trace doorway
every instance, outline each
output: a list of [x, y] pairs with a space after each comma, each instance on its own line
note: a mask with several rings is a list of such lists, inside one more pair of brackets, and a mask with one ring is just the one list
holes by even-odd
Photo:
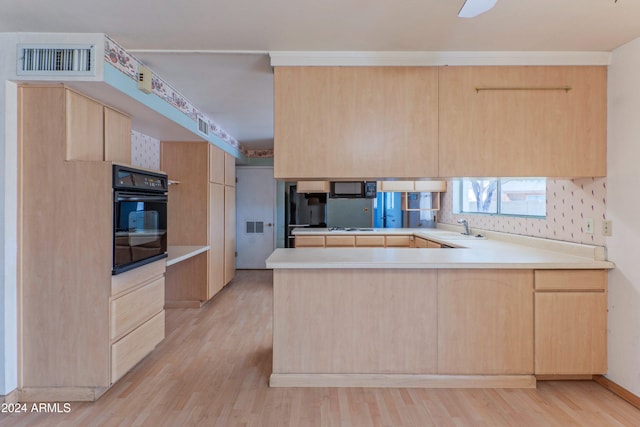
[[237, 179], [236, 220], [236, 249], [237, 253], [236, 264], [236, 269], [264, 269], [266, 258], [275, 250], [276, 184], [273, 173], [273, 167], [253, 166], [238, 166], [236, 172]]

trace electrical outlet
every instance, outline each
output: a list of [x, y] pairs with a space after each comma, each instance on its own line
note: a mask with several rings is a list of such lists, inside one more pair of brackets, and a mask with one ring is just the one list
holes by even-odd
[[602, 235], [605, 236], [612, 236], [612, 220], [603, 220], [602, 223]]
[[585, 218], [584, 221], [584, 232], [588, 234], [593, 234], [594, 230], [594, 223], [592, 218]]

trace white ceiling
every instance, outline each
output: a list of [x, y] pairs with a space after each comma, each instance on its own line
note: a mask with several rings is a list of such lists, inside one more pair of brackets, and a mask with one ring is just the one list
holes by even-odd
[[456, 15], [465, 0], [191, 0], [184, 2], [165, 0], [112, 0], [99, 2], [91, 0], [0, 0], [0, 32], [104, 32], [146, 64], [248, 148], [266, 148], [273, 145], [272, 73], [267, 52], [274, 51], [609, 51], [640, 36], [640, 0], [499, 0], [494, 9], [473, 19], [460, 19]]

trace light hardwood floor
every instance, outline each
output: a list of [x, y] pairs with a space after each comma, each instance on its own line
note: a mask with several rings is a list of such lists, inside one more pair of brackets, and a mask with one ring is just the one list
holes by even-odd
[[640, 426], [640, 411], [592, 381], [538, 382], [538, 389], [405, 389], [269, 388], [267, 384], [271, 370], [271, 341], [272, 285], [270, 271], [239, 271], [234, 281], [209, 303], [199, 309], [167, 309], [166, 339], [147, 357], [95, 403], [72, 403], [69, 414], [40, 414], [0, 415], [0, 427], [9, 426], [211, 426], [449, 426]]

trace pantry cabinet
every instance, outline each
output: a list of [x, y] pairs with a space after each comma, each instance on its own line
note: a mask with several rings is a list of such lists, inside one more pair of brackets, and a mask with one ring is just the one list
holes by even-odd
[[274, 74], [274, 174], [277, 179], [354, 179], [387, 177], [414, 178], [437, 175], [438, 139], [438, 96], [437, 67], [276, 67]]
[[206, 245], [210, 247], [208, 255], [202, 254], [191, 260], [185, 261], [169, 269], [190, 269], [182, 277], [192, 277], [197, 279], [186, 285], [169, 271], [166, 288], [167, 303], [168, 307], [182, 307], [189, 306], [198, 307], [216, 294], [234, 277], [235, 267], [235, 163], [234, 157], [207, 142], [161, 141], [161, 169], [167, 173], [170, 179], [177, 182], [169, 187], [168, 214], [168, 237], [170, 246]]
[[606, 330], [607, 308], [607, 276], [604, 270], [540, 270], [535, 272], [535, 375], [581, 375], [604, 374], [607, 370], [607, 345]]
[[477, 66], [473, 67], [440, 67], [439, 75], [439, 176], [444, 177], [472, 176], [477, 177], [494, 176], [589, 177], [606, 175], [606, 66]]

